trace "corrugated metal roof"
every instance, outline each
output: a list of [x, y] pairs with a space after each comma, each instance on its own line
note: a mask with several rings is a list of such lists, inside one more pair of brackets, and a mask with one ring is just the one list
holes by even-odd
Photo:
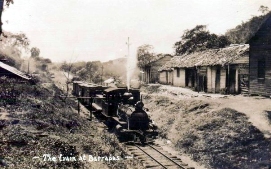
[[104, 83], [113, 83], [115, 81], [114, 78], [110, 78], [106, 80], [105, 79]]
[[169, 70], [174, 67], [178, 67], [183, 68], [187, 67], [204, 66], [208, 66], [221, 65], [237, 63], [238, 60], [243, 57], [248, 57], [249, 53], [249, 45], [245, 44], [243, 45], [234, 45], [226, 48], [214, 49], [207, 50], [199, 52], [195, 52], [190, 54], [186, 54], [181, 56], [176, 56], [160, 68], [159, 69], [158, 71]]
[[97, 85], [92, 83], [82, 82], [77, 84], [80, 86], [83, 87], [97, 87]]
[[124, 88], [116, 88], [112, 87], [114, 88], [109, 88], [105, 90], [103, 90], [107, 93], [112, 92], [116, 92], [125, 91], [128, 89]]
[[82, 81], [73, 81], [73, 83], [75, 83], [80, 84], [85, 82]]
[[13, 67], [3, 63], [4, 62], [0, 62], [0, 67], [18, 76], [24, 79], [28, 80], [32, 79], [29, 77], [25, 74], [17, 69]]

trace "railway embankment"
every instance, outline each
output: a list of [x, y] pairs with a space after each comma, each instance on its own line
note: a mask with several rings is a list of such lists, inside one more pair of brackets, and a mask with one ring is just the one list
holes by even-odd
[[154, 119], [159, 128], [160, 137], [170, 141], [173, 148], [181, 154], [190, 156], [192, 160], [196, 161], [207, 168], [229, 168], [234, 169], [249, 168], [253, 169], [258, 168], [268, 168], [271, 166], [270, 159], [271, 156], [270, 125], [267, 114], [268, 110], [270, 110], [271, 100], [267, 98], [236, 96], [231, 96], [208, 94], [192, 92], [187, 89], [179, 89], [160, 85], [143, 86], [141, 91], [145, 92], [143, 99], [145, 105], [151, 114], [152, 119]]
[[96, 120], [89, 121], [77, 113], [77, 103], [73, 100], [68, 98], [64, 101], [58, 97], [62, 91], [48, 78], [35, 85], [26, 85], [20, 86], [20, 94], [17, 98], [16, 102], [7, 104], [1, 102], [0, 115], [0, 167], [16, 169], [23, 168], [115, 168], [124, 168], [143, 167], [134, 159], [125, 159], [125, 153], [114, 135], [109, 133], [104, 125]]

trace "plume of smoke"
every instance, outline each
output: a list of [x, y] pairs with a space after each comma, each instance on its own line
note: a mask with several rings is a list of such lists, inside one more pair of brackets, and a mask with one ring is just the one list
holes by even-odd
[[137, 66], [137, 59], [136, 55], [131, 55], [129, 56], [128, 56], [127, 60], [127, 64], [126, 68], [127, 76], [126, 74], [127, 78], [127, 85], [128, 91], [131, 87], [131, 79], [136, 77], [135, 74], [136, 74], [138, 69]]

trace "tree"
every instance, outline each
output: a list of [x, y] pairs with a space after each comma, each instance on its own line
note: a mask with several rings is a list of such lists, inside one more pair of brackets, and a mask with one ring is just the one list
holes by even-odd
[[11, 3], [14, 3], [13, 0], [0, 0], [0, 36], [1, 36], [3, 32], [2, 29], [2, 23], [3, 25], [2, 20], [2, 13], [4, 9], [4, 2], [6, 2], [6, 6], [8, 7]]
[[[22, 50], [25, 50], [23, 51], [28, 52], [29, 50], [29, 46], [30, 42], [26, 35], [24, 33], [14, 34], [9, 32], [5, 32], [5, 34], [7, 38], [1, 39], [1, 42], [0, 49], [4, 50], [8, 48], [12, 48], [16, 49], [18, 53], [16, 54], [20, 55]], [[14, 53], [16, 53], [15, 50]]]
[[31, 48], [30, 53], [31, 51], [31, 56], [32, 58], [36, 58], [39, 57], [40, 51], [40, 49], [36, 47], [32, 47], [34, 48]]
[[29, 50], [29, 41], [25, 34], [22, 33], [18, 34], [14, 34], [9, 32], [5, 32], [5, 33], [7, 36], [7, 38], [4, 38], [0, 40], [0, 51], [5, 54], [5, 58], [3, 59], [7, 59], [10, 66], [15, 66], [16, 68], [20, 68], [22, 63], [21, 55], [25, 52], [27, 53]]
[[213, 48], [221, 48], [226, 46], [230, 44], [230, 41], [224, 36], [218, 36], [215, 34], [210, 34], [210, 32], [206, 29], [206, 25], [197, 25], [196, 27], [190, 30], [185, 30], [184, 33], [181, 38], [181, 41], [176, 42], [174, 45], [176, 55], [180, 55], [186, 53], [190, 53], [198, 51], [200, 51]]
[[155, 57], [155, 54], [153, 52], [153, 46], [148, 44], [144, 44], [146, 45], [139, 46], [137, 50], [138, 65], [141, 69], [142, 68], [152, 61]]
[[67, 63], [65, 60], [62, 65], [61, 64], [60, 69], [64, 70], [63, 71], [63, 75], [65, 76], [66, 80], [66, 98], [65, 96], [64, 100], [65, 102], [69, 94], [69, 84], [71, 83], [70, 76], [71, 71], [73, 67], [73, 65], [70, 61], [70, 63]]
[[231, 42], [232, 43], [247, 43], [251, 37], [253, 37], [262, 24], [271, 14], [271, 12], [266, 13], [268, 14], [258, 16], [254, 16], [246, 22], [242, 22], [241, 24], [236, 26], [235, 28], [226, 31], [225, 35]]
[[99, 61], [90, 61], [92, 62], [87, 62], [85, 67], [85, 71], [82, 71], [81, 74], [83, 78], [87, 81], [91, 82], [98, 83], [101, 81], [101, 75], [102, 63]]
[[264, 15], [265, 15], [269, 12], [269, 8], [266, 6], [260, 5], [262, 6], [260, 6], [258, 11], [259, 11]]

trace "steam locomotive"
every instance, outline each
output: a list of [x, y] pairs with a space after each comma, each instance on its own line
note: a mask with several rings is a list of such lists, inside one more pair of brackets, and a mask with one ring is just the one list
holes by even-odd
[[[96, 115], [97, 114], [101, 115], [106, 118], [106, 122], [109, 128], [114, 129], [116, 133], [120, 140], [125, 141], [139, 141], [143, 143], [151, 141], [158, 136], [157, 127], [154, 123], [150, 118], [146, 109], [140, 97], [140, 91], [137, 89], [133, 89], [127, 90], [127, 88], [105, 88], [96, 86], [96, 88], [92, 86], [86, 87], [87, 85], [81, 83], [77, 89], [74, 85], [74, 90], [81, 90], [80, 94], [84, 93], [88, 93], [89, 96], [93, 97], [92, 103], [90, 103], [92, 111], [93, 109]], [[79, 87], [83, 85], [85, 87]]]

